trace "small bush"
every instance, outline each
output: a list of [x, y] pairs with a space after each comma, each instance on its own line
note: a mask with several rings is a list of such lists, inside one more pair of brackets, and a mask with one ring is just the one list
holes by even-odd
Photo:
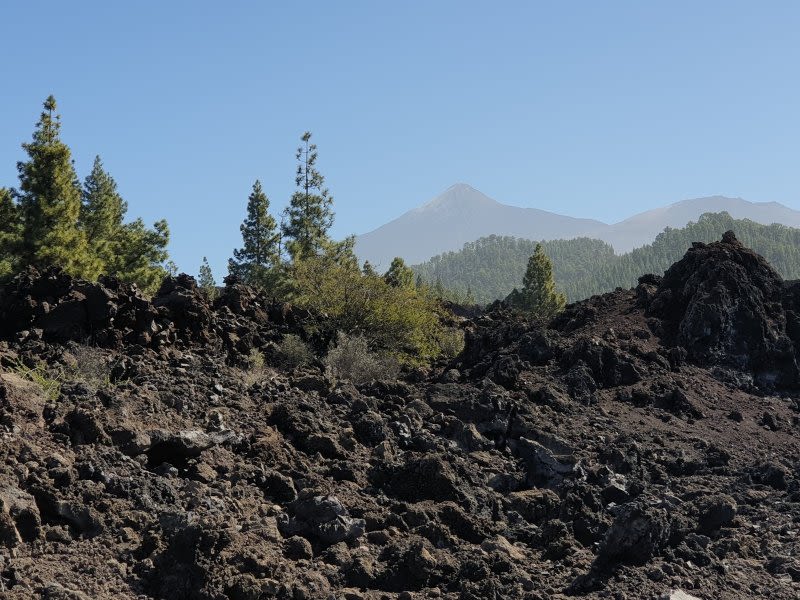
[[399, 365], [396, 359], [381, 356], [370, 350], [367, 338], [363, 336], [350, 336], [338, 332], [336, 346], [329, 351], [324, 361], [327, 369], [334, 378], [341, 379], [346, 379], [358, 384], [376, 380], [395, 379], [399, 372]]
[[314, 357], [312, 352], [308, 345], [297, 335], [288, 333], [278, 345], [281, 363], [289, 369], [293, 369], [310, 363]]
[[266, 365], [266, 361], [263, 353], [255, 348], [250, 351], [246, 360], [246, 367], [244, 371], [244, 384], [249, 387], [266, 379], [273, 371]]
[[78, 345], [65, 354], [66, 369], [64, 374], [66, 378], [84, 383], [91, 389], [95, 391], [111, 384], [110, 365], [103, 351], [97, 348], [86, 345]]
[[447, 358], [453, 358], [457, 356], [463, 351], [465, 343], [465, 335], [463, 330], [455, 328], [447, 328], [440, 333], [439, 339], [439, 343], [443, 356]]

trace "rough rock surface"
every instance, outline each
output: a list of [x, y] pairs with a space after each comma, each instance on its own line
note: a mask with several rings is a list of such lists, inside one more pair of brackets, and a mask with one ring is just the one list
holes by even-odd
[[[800, 330], [797, 283], [783, 282], [764, 261], [727, 235], [722, 242], [694, 247], [662, 277], [644, 276], [636, 290], [618, 291], [572, 305], [550, 324], [526, 322], [501, 308], [461, 320], [468, 339], [461, 357], [390, 381], [360, 385], [331, 381], [315, 365], [289, 374], [273, 360], [275, 343], [288, 333], [303, 333], [304, 315], [232, 281], [218, 300], [209, 305], [188, 276], [169, 279], [152, 301], [110, 279], [91, 285], [54, 272], [27, 272], [0, 289], [0, 594], [3, 598], [234, 599], [608, 598], [791, 599], [800, 597], [798, 546], [800, 515], [800, 407], [795, 348]], [[76, 360], [89, 343], [101, 357], [106, 378], [88, 380]], [[40, 360], [63, 381], [56, 395], [28, 380]], [[254, 347], [264, 352], [271, 366], [257, 377], [246, 369], [246, 357]]]

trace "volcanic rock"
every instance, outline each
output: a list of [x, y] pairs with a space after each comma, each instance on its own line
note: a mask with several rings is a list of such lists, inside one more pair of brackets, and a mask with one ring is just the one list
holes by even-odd
[[[168, 278], [153, 299], [110, 277], [86, 283], [56, 270], [27, 270], [0, 286], [0, 594], [11, 599], [55, 598], [224, 600], [274, 598], [455, 599], [512, 598], [764, 598], [788, 600], [800, 597], [800, 568], [796, 560], [800, 497], [800, 408], [795, 344], [800, 343], [800, 282], [783, 282], [764, 260], [726, 234], [721, 242], [696, 245], [663, 276], [644, 275], [635, 290], [619, 290], [570, 305], [549, 323], [531, 320], [498, 303], [484, 311], [456, 311], [451, 320], [466, 332], [463, 353], [421, 368], [405, 368], [396, 381], [364, 383], [331, 382], [321, 368], [329, 341], [315, 333], [323, 316], [309, 314], [231, 278], [211, 303], [188, 275]], [[288, 333], [310, 342], [316, 360], [290, 372], [275, 348]], [[252, 350], [264, 355], [265, 369], [253, 369]]]

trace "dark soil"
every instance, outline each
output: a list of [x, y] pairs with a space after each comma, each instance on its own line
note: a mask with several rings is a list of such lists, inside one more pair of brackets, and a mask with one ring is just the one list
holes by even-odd
[[[618, 291], [571, 305], [550, 324], [531, 323], [501, 308], [460, 321], [468, 336], [464, 354], [450, 363], [404, 373], [399, 380], [360, 385], [332, 381], [317, 363], [288, 373], [280, 364], [276, 344], [288, 333], [306, 335], [311, 317], [232, 282], [212, 305], [186, 276], [168, 280], [152, 301], [110, 278], [93, 285], [55, 273], [26, 272], [0, 290], [0, 365], [0, 594], [3, 598], [207, 600], [409, 598], [512, 599], [800, 598], [800, 401], [797, 350], [800, 339], [800, 285], [782, 280], [767, 263], [727, 234], [723, 242], [696, 245], [662, 277], [644, 276], [635, 290]], [[47, 395], [23, 367], [43, 363], [62, 380], [60, 393]], [[263, 351], [270, 366], [257, 373], [246, 362], [253, 348]], [[328, 340], [308, 340], [322, 349]]]

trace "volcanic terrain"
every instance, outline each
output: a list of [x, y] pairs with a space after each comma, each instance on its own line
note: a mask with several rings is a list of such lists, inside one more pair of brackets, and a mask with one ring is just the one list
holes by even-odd
[[[575, 303], [550, 323], [528, 322], [497, 304], [485, 312], [461, 311], [467, 346], [458, 358], [426, 369], [408, 369], [397, 379], [356, 385], [326, 375], [321, 360], [291, 371], [281, 365], [276, 347], [287, 334], [306, 336], [310, 316], [233, 281], [209, 304], [191, 277], [168, 278], [153, 300], [109, 278], [90, 284], [56, 272], [26, 271], [0, 289], [0, 594], [3, 598], [208, 600], [309, 599], [546, 599], [570, 597], [628, 599], [795, 599], [800, 597], [800, 368], [800, 283], [787, 282], [729, 232], [720, 243], [696, 244], [662, 276], [643, 276], [638, 286]], [[265, 367], [252, 365], [253, 349], [265, 355]]]

